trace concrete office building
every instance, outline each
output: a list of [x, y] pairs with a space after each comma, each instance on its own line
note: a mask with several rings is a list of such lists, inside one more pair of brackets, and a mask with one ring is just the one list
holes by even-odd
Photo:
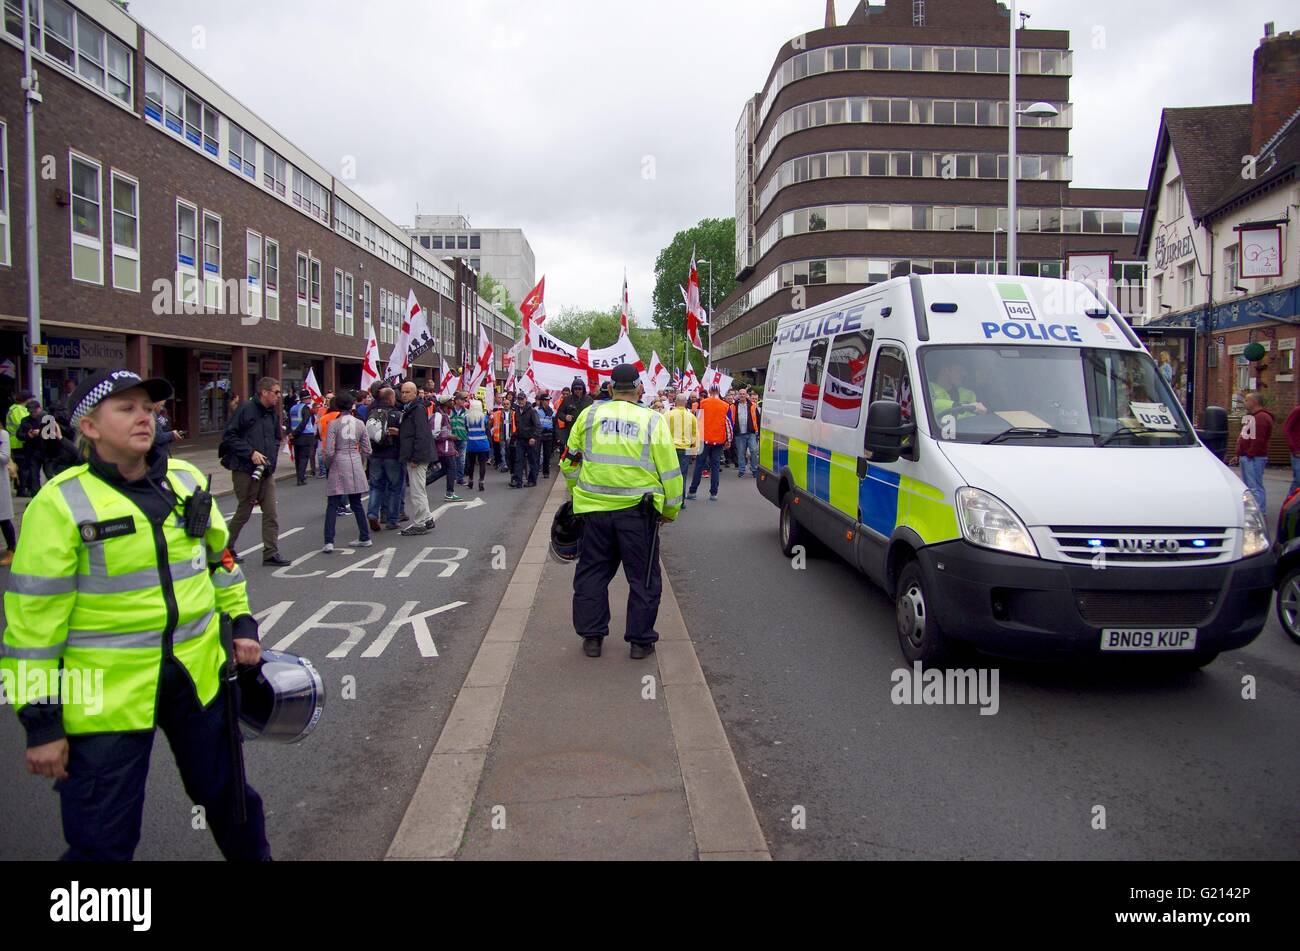
[[474, 228], [466, 217], [461, 215], [417, 215], [414, 226], [403, 228], [421, 247], [437, 256], [457, 256], [465, 258], [477, 273], [487, 273], [505, 286], [512, 302], [517, 306], [536, 284], [536, 265], [534, 253], [523, 231], [519, 229], [496, 229]]
[[[845, 25], [837, 25], [830, 1], [824, 28], [793, 39], [780, 49], [762, 91], [746, 103], [736, 130], [736, 290], [718, 305], [713, 321], [713, 359], [728, 371], [764, 373], [776, 323], [800, 304], [808, 308], [871, 284], [911, 273], [993, 273], [998, 259], [1005, 270], [1007, 215], [1009, 21], [1007, 8], [993, 0], [888, 0], [882, 6], [860, 2]], [[1018, 108], [1046, 100], [1059, 112], [1053, 118], [1020, 117], [1018, 152], [1019, 200], [1018, 218], [1019, 270], [1024, 275], [1062, 276], [1069, 253], [1111, 253], [1113, 280], [1129, 284], [1111, 296], [1128, 313], [1142, 312], [1145, 263], [1134, 249], [1142, 208], [1142, 190], [1071, 188], [1074, 171], [1069, 145], [1072, 56], [1068, 31], [1021, 29], [1018, 33]]]
[[[99, 367], [124, 364], [139, 373], [166, 376], [177, 387], [175, 414], [179, 427], [198, 434], [219, 432], [226, 422], [228, 393], [248, 396], [259, 376], [280, 377], [286, 389], [298, 385], [312, 368], [323, 387], [358, 386], [368, 324], [374, 322], [385, 366], [413, 291], [430, 315], [440, 348], [418, 361], [423, 368], [461, 361], [476, 354], [479, 322], [487, 320], [501, 343], [509, 341], [509, 322], [477, 297], [474, 271], [426, 251], [348, 186], [115, 4], [104, 0], [33, 0], [32, 36], [43, 101], [36, 110], [41, 338], [50, 348], [42, 400]], [[17, 378], [0, 375], [0, 402], [25, 385], [27, 296], [25, 143], [21, 83], [23, 58], [20, 0], [6, 0], [0, 46], [0, 145], [0, 358], [17, 366]]]

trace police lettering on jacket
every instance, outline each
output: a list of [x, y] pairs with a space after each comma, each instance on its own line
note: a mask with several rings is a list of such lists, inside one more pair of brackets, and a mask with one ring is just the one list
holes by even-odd
[[867, 305], [861, 304], [844, 311], [840, 311], [803, 321], [783, 329], [776, 337], [776, 344], [792, 343], [807, 339], [859, 330], [862, 325], [862, 320]]
[[603, 436], [621, 436], [630, 440], [638, 440], [640, 436], [640, 424], [636, 421], [632, 420], [604, 418], [600, 420], [599, 432]]

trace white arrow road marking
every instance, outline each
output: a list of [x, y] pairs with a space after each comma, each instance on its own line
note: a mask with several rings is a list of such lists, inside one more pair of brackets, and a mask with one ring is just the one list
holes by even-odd
[[[281, 540], [303, 531], [304, 527], [300, 527], [291, 529], [279, 534], [278, 539]], [[264, 548], [264, 545], [260, 544], [238, 553], [241, 558], [245, 557]]]
[[436, 520], [439, 517], [446, 511], [453, 508], [459, 507], [470, 510], [484, 506], [488, 503], [482, 498], [477, 498], [470, 501], [454, 502], [446, 502], [431, 513], [431, 517]]
[[426, 621], [430, 617], [465, 606], [468, 602], [458, 601], [418, 614], [410, 614], [420, 603], [415, 601], [408, 601], [398, 611], [376, 640], [360, 655], [364, 658], [379, 657], [401, 627], [406, 624], [410, 624], [415, 634], [416, 642], [422, 657], [439, 657], [438, 653]]

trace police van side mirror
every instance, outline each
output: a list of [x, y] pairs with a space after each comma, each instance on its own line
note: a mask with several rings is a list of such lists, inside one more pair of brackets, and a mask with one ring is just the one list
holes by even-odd
[[1206, 407], [1203, 418], [1203, 428], [1196, 431], [1197, 435], [1209, 450], [1218, 458], [1222, 460], [1226, 452], [1228, 436], [1228, 418], [1227, 411], [1222, 407], [1212, 405]]
[[895, 463], [901, 455], [902, 439], [915, 433], [916, 427], [914, 423], [904, 424], [902, 417], [902, 408], [899, 403], [889, 400], [880, 400], [869, 405], [865, 443], [865, 448], [871, 460], [878, 463]]

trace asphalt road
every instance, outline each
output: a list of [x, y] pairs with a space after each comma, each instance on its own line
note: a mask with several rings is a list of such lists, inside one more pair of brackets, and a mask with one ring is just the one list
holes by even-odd
[[[1224, 655], [1199, 674], [1163, 675], [1085, 671], [982, 659], [979, 665], [999, 668], [999, 709], [983, 717], [976, 706], [894, 705], [892, 673], [905, 665], [897, 643], [892, 604], [877, 588], [834, 556], [811, 558], [800, 572], [778, 550], [776, 509], [758, 494], [753, 480], [725, 469], [719, 502], [693, 502], [682, 520], [662, 534], [665, 563], [774, 857], [782, 859], [1294, 859], [1300, 852], [1300, 814], [1294, 805], [1300, 777], [1295, 728], [1300, 719], [1300, 649], [1286, 638], [1274, 620], [1250, 647]], [[1242, 699], [1245, 676], [1256, 678], [1257, 700]], [[1093, 829], [1096, 806], [1104, 807], [1105, 829]]]
[[[296, 747], [247, 743], [247, 776], [265, 800], [272, 853], [283, 859], [382, 859], [398, 826], [456, 694], [462, 684], [542, 506], [548, 482], [533, 490], [509, 490], [506, 475], [489, 471], [486, 493], [459, 489], [471, 506], [444, 510], [434, 531], [423, 538], [402, 538], [395, 532], [376, 535], [374, 549], [321, 554], [325, 492], [323, 480], [298, 489], [290, 478], [277, 483], [282, 554], [296, 562], [290, 569], [263, 568], [259, 551], [250, 552], [245, 564], [253, 610], [261, 615], [263, 645], [306, 656], [321, 670], [329, 698], [317, 731]], [[16, 718], [6, 709], [0, 719], [0, 859], [54, 859], [64, 850], [57, 803], [50, 781], [27, 775], [23, 762], [24, 737]], [[191, 808], [164, 737], [155, 742], [138, 859], [220, 859], [209, 831], [193, 828]], [[238, 540], [241, 551], [260, 545], [260, 515], [255, 515]], [[428, 637], [417, 624], [391, 624], [399, 614], [416, 615], [446, 607], [426, 620]], [[355, 521], [339, 519], [336, 546], [356, 539]], [[429, 492], [435, 512], [442, 503], [441, 482]], [[234, 498], [221, 499], [222, 512], [233, 513]], [[355, 630], [322, 626], [351, 623]]]

